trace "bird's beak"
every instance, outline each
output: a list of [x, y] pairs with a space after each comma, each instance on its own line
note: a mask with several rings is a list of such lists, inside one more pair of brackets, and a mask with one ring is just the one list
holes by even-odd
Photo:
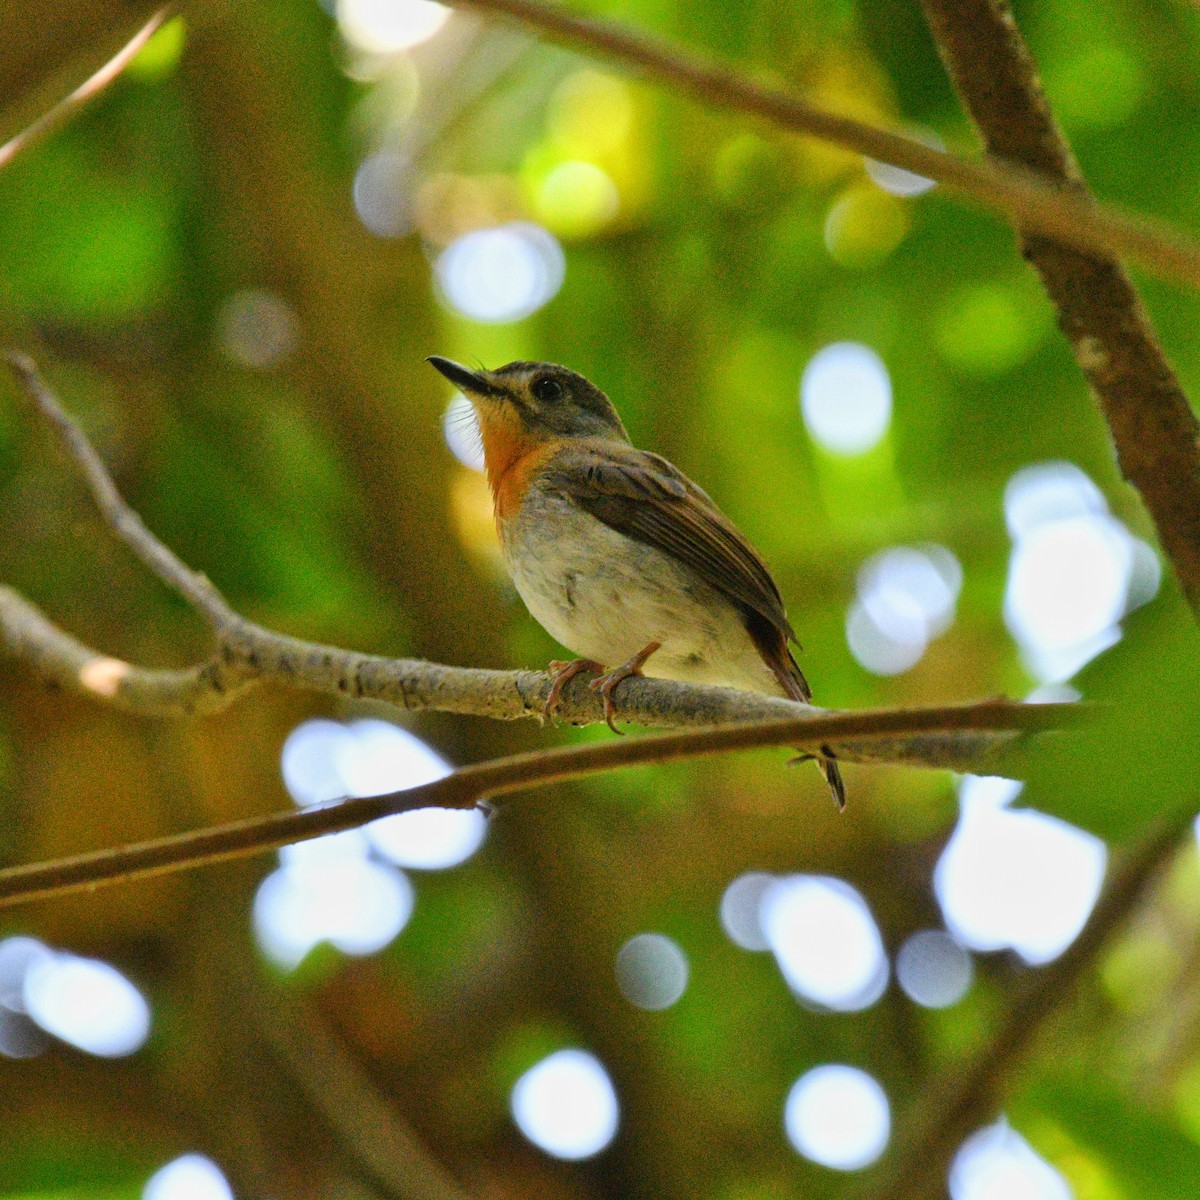
[[427, 361], [452, 383], [468, 395], [487, 396], [499, 398], [504, 397], [504, 392], [492, 382], [487, 372], [477, 372], [451, 360], [438, 356], [428, 356]]

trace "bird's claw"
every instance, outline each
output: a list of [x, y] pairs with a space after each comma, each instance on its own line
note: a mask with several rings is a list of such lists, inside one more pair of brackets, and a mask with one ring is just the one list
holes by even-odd
[[566, 684], [577, 675], [585, 671], [603, 671], [603, 665], [591, 659], [578, 659], [569, 661], [552, 661], [546, 670], [552, 680], [552, 686], [544, 708], [544, 715], [552, 718], [556, 716], [561, 700], [561, 694]]
[[590, 681], [588, 686], [602, 696], [606, 724], [616, 734], [623, 736], [623, 732], [615, 725], [615, 711], [611, 695], [616, 686], [628, 678], [642, 675], [642, 668], [649, 657], [662, 646], [660, 642], [651, 642], [624, 664]]

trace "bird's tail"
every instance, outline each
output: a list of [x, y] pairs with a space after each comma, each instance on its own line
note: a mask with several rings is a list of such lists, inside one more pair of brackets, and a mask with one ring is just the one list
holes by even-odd
[[[776, 662], [767, 659], [768, 664], [789, 698], [811, 704], [811, 689], [790, 651], [784, 642], [782, 661]], [[828, 746], [821, 746], [823, 753], [818, 755], [802, 754], [804, 758], [813, 758], [824, 777], [839, 811], [845, 810], [846, 794], [842, 776], [832, 751]]]
[[826, 757], [816, 757], [816, 762], [829, 787], [835, 803], [840, 811], [844, 810], [846, 803], [846, 795], [843, 779], [839, 768], [835, 760], [828, 753], [828, 747], [822, 747], [827, 753]]

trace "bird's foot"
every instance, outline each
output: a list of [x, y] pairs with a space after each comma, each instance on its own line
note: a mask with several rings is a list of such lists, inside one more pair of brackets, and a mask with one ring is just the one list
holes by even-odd
[[549, 717], [555, 717], [561, 700], [561, 693], [566, 684], [577, 675], [584, 671], [603, 672], [603, 665], [594, 660], [583, 658], [570, 661], [552, 661], [549, 665], [547, 671], [552, 680], [552, 686], [545, 705], [544, 714]]
[[624, 733], [615, 725], [615, 715], [611, 695], [616, 686], [628, 678], [642, 675], [642, 668], [651, 655], [661, 648], [661, 642], [652, 641], [624, 664], [590, 681], [588, 686], [601, 695], [604, 705], [605, 720], [611, 730], [618, 735]]

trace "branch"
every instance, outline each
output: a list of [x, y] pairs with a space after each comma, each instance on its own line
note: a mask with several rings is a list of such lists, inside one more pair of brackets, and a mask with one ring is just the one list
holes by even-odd
[[945, 1196], [945, 1175], [954, 1152], [969, 1133], [991, 1118], [1008, 1079], [1028, 1055], [1038, 1035], [1063, 1006], [1082, 977], [1115, 932], [1139, 905], [1173, 852], [1192, 837], [1195, 806], [1186, 806], [1164, 822], [1121, 862], [1080, 936], [1053, 964], [1033, 974], [1028, 985], [1012, 999], [990, 1036], [975, 1052], [922, 1085], [914, 1097], [910, 1125], [899, 1137], [897, 1155], [881, 1185], [865, 1190], [864, 1200], [913, 1200]]
[[4, 167], [18, 154], [61, 126], [74, 116], [88, 103], [107, 88], [123, 71], [170, 14], [170, 8], [163, 8], [153, 15], [120, 51], [70, 94], [0, 146], [0, 168]]
[[[462, 669], [419, 660], [382, 658], [300, 640], [253, 624], [236, 613], [209, 579], [193, 571], [155, 537], [119, 493], [101, 459], [26, 357], [10, 353], [8, 359], [24, 388], [80, 470], [106, 523], [164, 583], [181, 595], [209, 625], [218, 649], [209, 662], [184, 670], [148, 670], [95, 651], [58, 628], [30, 602], [11, 588], [0, 587], [0, 638], [6, 650], [64, 689], [126, 711], [152, 716], [186, 716], [217, 711], [257, 683], [268, 680], [317, 691], [387, 701], [410, 710], [430, 709], [501, 719], [543, 717], [552, 682], [544, 672]], [[835, 713], [792, 701], [738, 691], [635, 677], [620, 685], [619, 717], [647, 726], [697, 727], [786, 720], [798, 731], [781, 739], [814, 751], [826, 744], [848, 761], [901, 763], [979, 771], [996, 762], [1018, 733], [1058, 728], [1078, 712], [1076, 706], [993, 703], [921, 712]], [[558, 716], [575, 725], [604, 720], [603, 701], [579, 678], [564, 688]]]
[[5, 4], [4, 9], [4, 36], [0, 44], [0, 143], [7, 141], [50, 105], [113, 58], [161, 6], [161, 0], [123, 0], [119, 5], [101, 0], [58, 0], [51, 4]]
[[853, 748], [864, 758], [872, 741], [892, 745], [897, 734], [916, 743], [926, 734], [937, 740], [953, 730], [1007, 734], [1007, 741], [1022, 733], [1061, 728], [1064, 722], [1086, 720], [1090, 711], [1082, 705], [1032, 705], [993, 700], [979, 704], [926, 709], [828, 713], [682, 731], [661, 736], [543, 749], [464, 766], [438, 781], [385, 795], [353, 799], [196, 830], [118, 848], [0, 870], [0, 907], [245, 857], [293, 843], [357, 827], [383, 817], [428, 807], [469, 809], [513, 792], [550, 785], [611, 769], [778, 745]]
[[[1108, 421], [1123, 475], [1141, 494], [1193, 611], [1200, 617], [1200, 425], [1158, 341], [1130, 277], [1118, 263], [1091, 258], [1041, 235], [1050, 232], [1021, 216], [1024, 253], [1038, 271], [1055, 306], [1063, 329]], [[1025, 165], [1061, 182], [1083, 206], [1092, 202], [1070, 148], [1042, 93], [1034, 61], [1004, 0], [922, 0], [926, 16], [957, 89], [986, 140], [989, 151]]]
[[1192, 239], [1105, 206], [1061, 186], [1058, 181], [1012, 161], [999, 159], [965, 160], [907, 137], [824, 110], [781, 90], [755, 82], [736, 71], [656, 37], [640, 33], [612, 21], [578, 16], [546, 0], [451, 0], [457, 7], [502, 15], [539, 30], [558, 41], [597, 52], [672, 83], [709, 102], [763, 118], [783, 128], [827, 141], [942, 183], [952, 191], [1006, 214], [1021, 226], [1079, 250], [1105, 257], [1126, 256], [1163, 278], [1200, 284], [1200, 248]]
[[263, 1039], [342, 1149], [343, 1153], [395, 1200], [471, 1200], [471, 1194], [459, 1185], [430, 1153], [387, 1095], [383, 1094], [315, 1010], [280, 988], [271, 989], [256, 977], [242, 980], [242, 997]]

